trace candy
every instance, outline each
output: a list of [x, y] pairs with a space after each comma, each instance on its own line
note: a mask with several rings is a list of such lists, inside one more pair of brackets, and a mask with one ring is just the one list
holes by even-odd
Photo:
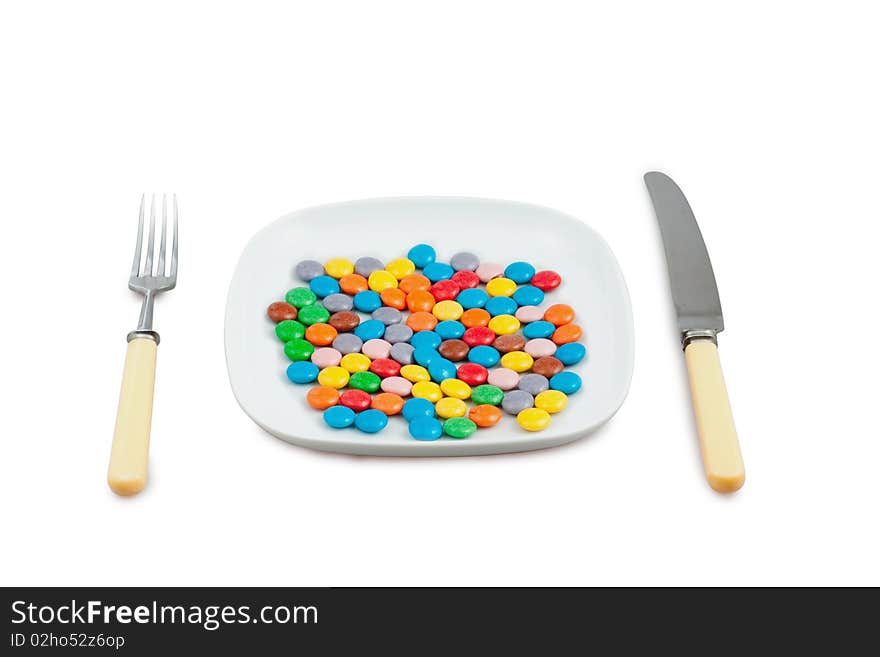
[[463, 382], [471, 386], [479, 385], [486, 382], [489, 377], [489, 372], [486, 367], [475, 363], [464, 363], [457, 368], [457, 378]]
[[500, 420], [502, 416], [502, 411], [495, 406], [486, 404], [481, 404], [471, 408], [468, 414], [469, 419], [475, 423], [478, 427], [491, 427], [496, 425]]
[[531, 264], [522, 261], [518, 261], [507, 266], [504, 271], [504, 276], [509, 279], [518, 284], [528, 283], [532, 278], [536, 272], [535, 268]]
[[406, 293], [398, 288], [387, 288], [380, 293], [381, 300], [384, 305], [397, 310], [402, 310], [406, 309]]
[[501, 405], [503, 410], [507, 413], [513, 415], [517, 415], [523, 410], [534, 407], [534, 399], [532, 395], [527, 392], [520, 390], [513, 390], [504, 393], [504, 398]]
[[297, 287], [289, 290], [285, 296], [285, 301], [298, 309], [314, 304], [317, 299], [316, 294], [306, 287]]
[[549, 322], [558, 327], [572, 322], [575, 315], [574, 310], [569, 306], [565, 304], [555, 304], [546, 309], [544, 316], [544, 320]]
[[353, 301], [354, 307], [361, 312], [370, 313], [381, 307], [382, 303], [380, 295], [372, 290], [368, 290], [358, 293], [354, 296]]
[[309, 283], [310, 290], [319, 298], [323, 298], [340, 292], [340, 287], [337, 280], [330, 276], [324, 275], [312, 279]]
[[323, 414], [323, 419], [328, 426], [338, 429], [349, 427], [355, 422], [355, 413], [351, 408], [347, 408], [343, 406], [333, 406], [326, 409]]
[[547, 338], [551, 337], [556, 328], [551, 322], [540, 320], [528, 324], [524, 327], [522, 332], [525, 339]]
[[464, 417], [454, 417], [446, 420], [443, 424], [443, 432], [452, 438], [463, 439], [472, 435], [476, 431], [477, 425], [471, 420]]
[[569, 323], [570, 324], [565, 324], [557, 328], [552, 337], [553, 342], [560, 345], [576, 342], [582, 337], [582, 330], [578, 325]]
[[567, 406], [567, 396], [562, 392], [555, 390], [548, 390], [538, 394], [535, 398], [535, 407], [552, 414], [562, 411]]
[[[409, 422], [408, 429], [410, 436], [416, 440], [429, 441], [437, 440], [441, 437], [443, 426], [441, 422], [432, 417], [417, 417]], [[414, 401], [425, 401], [423, 400], [411, 400], [407, 403]]]
[[487, 404], [496, 406], [502, 403], [504, 397], [504, 393], [499, 387], [489, 384], [482, 384], [472, 389], [471, 398], [475, 404]]
[[431, 286], [431, 283], [429, 279], [423, 275], [414, 273], [404, 277], [399, 283], [399, 288], [403, 293], [408, 295], [410, 293], [417, 290], [422, 291], [428, 291]]
[[460, 321], [450, 320], [445, 320], [439, 322], [434, 331], [444, 340], [461, 338], [465, 331], [465, 326]]
[[297, 308], [286, 302], [275, 302], [270, 304], [267, 310], [267, 314], [272, 321], [277, 323], [286, 320], [295, 320], [297, 316]]
[[315, 346], [327, 346], [331, 344], [337, 336], [338, 332], [334, 327], [327, 323], [315, 323], [308, 326], [305, 332], [305, 339]]
[[340, 278], [339, 281], [340, 289], [347, 294], [354, 295], [368, 289], [367, 279], [363, 276], [359, 274], [350, 274]]
[[527, 341], [523, 349], [534, 358], [551, 356], [555, 353], [557, 346], [554, 342], [545, 338], [538, 338]]
[[489, 281], [486, 286], [486, 292], [491, 297], [495, 297], [499, 296], [506, 297], [510, 297], [515, 291], [517, 287], [516, 283], [511, 279], [501, 277], [503, 278], [495, 278]]
[[382, 262], [376, 258], [372, 257], [360, 257], [355, 262], [355, 272], [362, 277], [369, 277], [374, 272], [384, 269], [384, 266]]
[[498, 363], [501, 357], [498, 351], [493, 347], [486, 345], [479, 345], [472, 348], [468, 355], [469, 361], [487, 368], [492, 367]]
[[438, 322], [437, 318], [429, 312], [420, 311], [418, 312], [412, 312], [407, 319], [406, 324], [408, 326], [415, 332], [424, 331], [432, 331]]
[[453, 269], [449, 264], [433, 262], [423, 267], [423, 275], [427, 277], [432, 283], [442, 280], [450, 279], [454, 273]]
[[458, 285], [459, 289], [463, 291], [467, 289], [475, 288], [479, 285], [480, 281], [479, 277], [472, 271], [459, 270], [454, 274], [450, 280]]
[[445, 358], [451, 361], [456, 362], [464, 360], [467, 356], [470, 349], [466, 343], [459, 339], [450, 339], [442, 342], [438, 348], [439, 353]]
[[449, 300], [445, 300], [437, 302], [432, 310], [432, 314], [439, 320], [443, 321], [450, 320], [458, 320], [461, 316], [463, 312], [463, 307], [455, 301]]
[[524, 351], [511, 351], [501, 357], [501, 362], [502, 366], [513, 370], [520, 373], [527, 371], [530, 369], [533, 363], [533, 357]]
[[425, 399], [435, 404], [443, 395], [438, 384], [431, 381], [419, 381], [413, 384], [411, 392], [413, 397]]
[[424, 347], [417, 347], [413, 352], [413, 360], [418, 364], [424, 367], [428, 367], [431, 362], [442, 357], [435, 349]]
[[436, 251], [430, 245], [424, 244], [418, 244], [410, 249], [407, 255], [408, 259], [412, 261], [416, 267], [423, 268], [436, 261]]
[[481, 308], [474, 308], [465, 311], [460, 318], [461, 323], [467, 328], [480, 327], [487, 326], [492, 316], [485, 310]]
[[411, 274], [415, 271], [415, 265], [412, 260], [405, 258], [398, 258], [386, 263], [385, 270], [392, 274], [398, 281]]
[[452, 256], [450, 260], [450, 265], [456, 272], [463, 271], [469, 271], [473, 272], [479, 265], [479, 258], [472, 253], [466, 252], [459, 252]]
[[550, 414], [545, 410], [534, 408], [529, 408], [521, 411], [517, 416], [517, 422], [522, 428], [528, 431], [540, 431], [546, 428], [550, 422]]
[[492, 346], [502, 354], [514, 351], [520, 351], [524, 349], [526, 342], [522, 336], [517, 334], [510, 334], [508, 335], [502, 335], [495, 339]]
[[350, 353], [343, 356], [340, 361], [340, 366], [347, 370], [351, 375], [359, 372], [364, 372], [368, 370], [371, 363], [371, 360], [366, 356], [360, 353]]
[[320, 385], [336, 389], [340, 389], [346, 386], [349, 382], [350, 374], [345, 368], [338, 366], [333, 366], [321, 370], [317, 379]]
[[[389, 356], [404, 366], [412, 363], [412, 356], [414, 348], [409, 342], [392, 342], [392, 339], [387, 340], [392, 343], [392, 347]], [[388, 335], [389, 332], [386, 329], [386, 337], [393, 338], [393, 335]], [[409, 327], [400, 327], [404, 329]]]
[[536, 305], [543, 303], [545, 296], [543, 291], [536, 287], [531, 285], [524, 285], [517, 289], [512, 296], [514, 301], [521, 306]]
[[339, 334], [333, 342], [332, 347], [344, 355], [356, 353], [362, 349], [363, 341], [358, 337], [352, 334]]
[[359, 430], [365, 433], [376, 433], [384, 429], [388, 422], [388, 416], [379, 410], [369, 409], [357, 414], [355, 418], [355, 427]]
[[347, 332], [352, 330], [358, 326], [360, 322], [360, 318], [356, 313], [348, 311], [339, 312], [333, 313], [328, 320], [328, 323], [332, 326], [339, 332]]
[[385, 330], [385, 325], [380, 321], [371, 319], [363, 322], [353, 331], [355, 335], [365, 341], [383, 337]]
[[441, 391], [448, 397], [463, 400], [468, 399], [471, 395], [471, 386], [459, 379], [454, 378], [450, 378], [441, 382], [440, 385]]
[[312, 305], [306, 306], [299, 310], [298, 315], [298, 320], [303, 324], [307, 326], [319, 323], [325, 323], [329, 320], [330, 314], [324, 307], [316, 304]]
[[488, 300], [484, 309], [492, 316], [505, 315], [513, 315], [517, 309], [517, 304], [512, 298], [499, 296]]
[[557, 358], [553, 356], [544, 356], [536, 359], [532, 366], [532, 372], [550, 378], [564, 369], [563, 363]]
[[518, 389], [529, 393], [534, 396], [549, 389], [549, 382], [547, 378], [539, 374], [530, 373], [521, 376], [518, 385]]
[[321, 263], [314, 260], [305, 260], [298, 263], [295, 268], [295, 275], [300, 279], [306, 282], [308, 282], [315, 278], [325, 274], [324, 267]]
[[437, 358], [431, 360], [427, 367], [432, 379], [438, 383], [450, 378], [456, 378], [457, 370], [453, 362], [445, 358]]
[[352, 388], [362, 390], [369, 393], [373, 393], [379, 389], [381, 382], [380, 377], [374, 373], [369, 371], [362, 371], [351, 375], [349, 382], [349, 386]]
[[308, 361], [314, 351], [314, 346], [310, 343], [303, 339], [294, 339], [285, 343], [284, 348], [285, 355], [292, 361]]
[[367, 393], [361, 390], [353, 389], [349, 389], [341, 394], [339, 400], [339, 404], [355, 411], [362, 411], [370, 408], [372, 400], [371, 396]]
[[415, 349], [425, 348], [432, 349], [436, 349], [441, 344], [442, 340], [439, 334], [433, 331], [420, 331], [412, 336], [410, 342]]
[[354, 272], [354, 264], [346, 259], [342, 258], [333, 258], [324, 263], [324, 270], [327, 275], [335, 279], [339, 279]]
[[507, 335], [512, 334], [519, 330], [520, 322], [513, 315], [505, 314], [493, 316], [487, 327], [498, 335]]
[[307, 361], [298, 361], [290, 364], [286, 371], [287, 376], [290, 381], [294, 383], [301, 384], [310, 383], [316, 380], [319, 373], [319, 367], [312, 363]]
[[553, 376], [550, 380], [550, 387], [563, 393], [569, 395], [576, 393], [581, 388], [582, 382], [580, 376], [573, 372], [563, 371]]
[[456, 417], [462, 417], [466, 415], [467, 411], [467, 406], [463, 400], [451, 397], [445, 397], [436, 402], [435, 407], [436, 414], [440, 417], [446, 419]]
[[386, 340], [378, 338], [374, 338], [366, 341], [361, 349], [362, 353], [371, 359], [386, 358], [389, 356], [392, 345]]
[[414, 333], [411, 328], [403, 324], [394, 324], [387, 327], [383, 336], [386, 341], [392, 344], [403, 343], [411, 339]]
[[529, 305], [521, 305], [521, 307], [516, 311], [515, 316], [524, 324], [541, 320], [543, 317], [544, 310], [537, 306]]
[[384, 270], [377, 270], [370, 274], [368, 278], [368, 284], [370, 289], [378, 293], [388, 288], [396, 288], [398, 285], [398, 281], [391, 273]]
[[306, 328], [303, 324], [295, 320], [283, 320], [276, 325], [275, 330], [276, 335], [281, 341], [286, 343], [294, 339], [300, 339], [305, 336]]
[[481, 308], [485, 306], [489, 299], [488, 295], [484, 290], [477, 288], [467, 289], [461, 291], [456, 298], [456, 300], [463, 308], [468, 309]]
[[384, 392], [392, 393], [404, 397], [409, 395], [412, 387], [412, 383], [406, 379], [400, 376], [392, 376], [382, 380], [380, 387]]
[[495, 278], [502, 276], [504, 269], [500, 264], [492, 263], [481, 263], [475, 271], [481, 282], [486, 283]]
[[[317, 367], [321, 369], [329, 367], [338, 366], [341, 360], [342, 356], [341, 352], [334, 348], [330, 347], [323, 347], [314, 351], [311, 357], [311, 362]], [[317, 371], [315, 375], [317, 378]]]
[[560, 275], [554, 271], [548, 270], [544, 270], [536, 273], [531, 280], [531, 284], [545, 292], [555, 289], [560, 285], [561, 281]]
[[317, 386], [310, 389], [306, 397], [307, 403], [318, 410], [323, 410], [336, 405], [339, 400], [339, 394], [336, 389], [324, 386]]
[[482, 345], [489, 345], [493, 343], [496, 337], [495, 333], [487, 327], [479, 326], [469, 328], [466, 330], [461, 339], [471, 347]]
[[353, 307], [353, 303], [352, 299], [348, 294], [336, 293], [326, 296], [323, 300], [322, 305], [331, 313], [335, 313], [345, 311], [351, 311]]
[[433, 308], [436, 301], [432, 294], [425, 290], [415, 290], [407, 294], [406, 299], [407, 308], [412, 312], [430, 312]]
[[377, 375], [382, 378], [385, 378], [398, 375], [401, 368], [400, 364], [391, 359], [385, 358], [379, 358], [372, 361], [369, 371]]
[[384, 392], [375, 396], [372, 401], [371, 408], [380, 411], [386, 415], [391, 416], [399, 414], [403, 407], [404, 401], [400, 395], [392, 393]]
[[398, 309], [387, 307], [381, 307], [371, 314], [372, 319], [379, 321], [386, 325], [398, 324], [402, 321], [403, 317]]
[[519, 374], [511, 369], [500, 367], [492, 370], [488, 372], [488, 382], [504, 391], [511, 390], [517, 386], [520, 378]]
[[429, 290], [429, 291], [437, 303], [444, 301], [453, 300], [458, 296], [460, 289], [456, 282], [450, 280], [442, 280], [433, 284]]
[[404, 418], [410, 422], [418, 418], [434, 418], [435, 414], [434, 404], [426, 399], [415, 397], [406, 401], [403, 407], [402, 412]]

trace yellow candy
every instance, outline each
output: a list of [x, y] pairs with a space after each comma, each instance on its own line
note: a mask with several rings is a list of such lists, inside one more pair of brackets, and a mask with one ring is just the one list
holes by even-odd
[[406, 258], [398, 258], [387, 263], [385, 269], [390, 273], [398, 280], [400, 280], [406, 276], [415, 272], [415, 266], [413, 262]]
[[342, 357], [340, 361], [340, 366], [348, 372], [352, 374], [368, 370], [371, 363], [371, 359], [360, 353], [350, 353]]
[[471, 387], [466, 383], [457, 379], [446, 379], [440, 383], [441, 391], [449, 397], [461, 400], [468, 399], [471, 395]]
[[464, 401], [451, 397], [445, 397], [436, 402], [435, 406], [435, 410], [438, 416], [445, 419], [456, 417], [463, 417], [467, 411], [467, 406]]
[[426, 381], [430, 381], [430, 375], [427, 369], [421, 366], [412, 364], [402, 366], [399, 374], [404, 378], [414, 383]]
[[498, 315], [489, 320], [488, 328], [498, 335], [506, 335], [515, 333], [520, 327], [520, 321], [512, 315]]
[[318, 384], [336, 389], [340, 389], [346, 386], [349, 381], [349, 371], [343, 367], [337, 366], [333, 366], [322, 369], [318, 376]]
[[343, 258], [332, 258], [326, 262], [324, 266], [326, 274], [337, 279], [350, 274], [354, 273], [354, 264], [348, 260]]
[[517, 288], [517, 284], [510, 279], [501, 277], [490, 280], [486, 285], [486, 291], [489, 296], [494, 297], [498, 296], [509, 297], [513, 295]]
[[386, 289], [398, 287], [398, 281], [390, 272], [383, 270], [377, 270], [370, 274], [368, 280], [368, 284], [371, 289], [376, 292], [381, 292]]
[[567, 396], [562, 392], [554, 390], [548, 390], [538, 394], [535, 398], [535, 407], [553, 414], [561, 411], [567, 406]]
[[443, 396], [439, 385], [430, 381], [419, 381], [414, 384], [411, 391], [413, 397], [426, 399], [432, 402], [437, 402], [444, 397]]
[[537, 408], [530, 408], [522, 411], [517, 415], [517, 421], [521, 427], [528, 431], [539, 431], [544, 429], [549, 425], [551, 417], [547, 411]]
[[512, 351], [503, 355], [501, 359], [501, 366], [513, 370], [519, 373], [527, 371], [533, 366], [533, 360], [532, 356], [525, 352], [521, 351]]
[[451, 300], [444, 300], [435, 304], [432, 310], [433, 315], [440, 321], [449, 320], [458, 320], [463, 313], [463, 307], [458, 302]]

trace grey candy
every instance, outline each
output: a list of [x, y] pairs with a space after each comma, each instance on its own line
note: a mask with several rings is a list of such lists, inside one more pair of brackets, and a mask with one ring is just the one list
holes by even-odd
[[476, 270], [480, 263], [479, 259], [475, 254], [467, 252], [461, 252], [452, 256], [450, 260], [450, 264], [455, 271], [472, 271]]
[[304, 260], [297, 264], [295, 268], [295, 273], [298, 278], [304, 281], [308, 282], [317, 277], [325, 274], [324, 266], [320, 263], [314, 260]]
[[546, 376], [534, 373], [521, 375], [518, 385], [518, 389], [526, 392], [533, 396], [549, 389], [549, 382]]
[[384, 269], [384, 264], [376, 258], [372, 257], [361, 257], [356, 260], [355, 265], [355, 272], [362, 276], [367, 277], [373, 272]]
[[[394, 345], [407, 343], [413, 335], [412, 329], [404, 324], [392, 324], [387, 327], [383, 336], [386, 341]], [[407, 346], [412, 347], [412, 345], [407, 344]]]
[[528, 392], [521, 390], [514, 390], [505, 393], [502, 403], [502, 407], [504, 411], [512, 415], [516, 415], [523, 410], [534, 407], [534, 397]]
[[333, 341], [332, 346], [344, 355], [351, 353], [355, 353], [360, 352], [364, 342], [357, 336], [351, 333], [340, 333]]
[[[412, 356], [414, 349], [412, 345], [406, 342], [399, 342], [394, 343], [390, 351], [390, 357], [402, 365], [412, 364], [413, 360]], [[402, 326], [402, 328], [408, 328], [410, 327]], [[386, 330], [386, 341], [388, 337]]]
[[402, 314], [395, 308], [384, 306], [379, 308], [372, 313], [372, 319], [380, 321], [387, 326], [391, 325], [398, 324], [402, 321]]
[[345, 311], [351, 311], [353, 307], [353, 301], [351, 297], [342, 293], [336, 293], [327, 296], [322, 300], [323, 305], [329, 312], [333, 313]]

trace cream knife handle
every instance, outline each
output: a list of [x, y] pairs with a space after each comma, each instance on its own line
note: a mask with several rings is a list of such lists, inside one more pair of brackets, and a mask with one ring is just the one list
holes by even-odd
[[696, 339], [690, 341], [685, 348], [685, 354], [694, 411], [706, 477], [711, 487], [720, 492], [734, 492], [743, 485], [745, 478], [744, 465], [719, 358], [717, 346], [711, 339]]
[[115, 493], [126, 496], [136, 494], [144, 488], [147, 478], [147, 469], [154, 389], [157, 343], [152, 339], [144, 337], [135, 337], [128, 344], [108, 472], [108, 484]]

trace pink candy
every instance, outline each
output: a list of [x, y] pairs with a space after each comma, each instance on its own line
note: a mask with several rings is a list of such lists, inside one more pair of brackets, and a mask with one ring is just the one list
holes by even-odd
[[552, 340], [544, 338], [538, 338], [527, 341], [524, 347], [524, 351], [535, 358], [548, 356], [552, 356], [556, 352], [557, 346]]
[[545, 310], [537, 306], [522, 306], [516, 311], [515, 316], [521, 323], [529, 323], [542, 320]]
[[496, 386], [502, 390], [510, 390], [516, 387], [520, 378], [519, 374], [513, 370], [504, 367], [489, 369], [488, 380], [489, 384]]
[[479, 265], [475, 272], [482, 282], [485, 283], [494, 278], [501, 277], [504, 271], [504, 267], [498, 264], [492, 263], [484, 263]]
[[402, 377], [396, 376], [392, 376], [383, 379], [380, 385], [382, 390], [382, 391], [399, 395], [404, 397], [410, 394], [413, 384], [413, 383]]
[[342, 358], [341, 352], [331, 347], [323, 347], [314, 351], [311, 357], [311, 362], [320, 369], [337, 366]]
[[382, 339], [370, 339], [364, 343], [361, 350], [363, 354], [374, 360], [381, 358], [388, 358], [392, 345], [388, 342]]

